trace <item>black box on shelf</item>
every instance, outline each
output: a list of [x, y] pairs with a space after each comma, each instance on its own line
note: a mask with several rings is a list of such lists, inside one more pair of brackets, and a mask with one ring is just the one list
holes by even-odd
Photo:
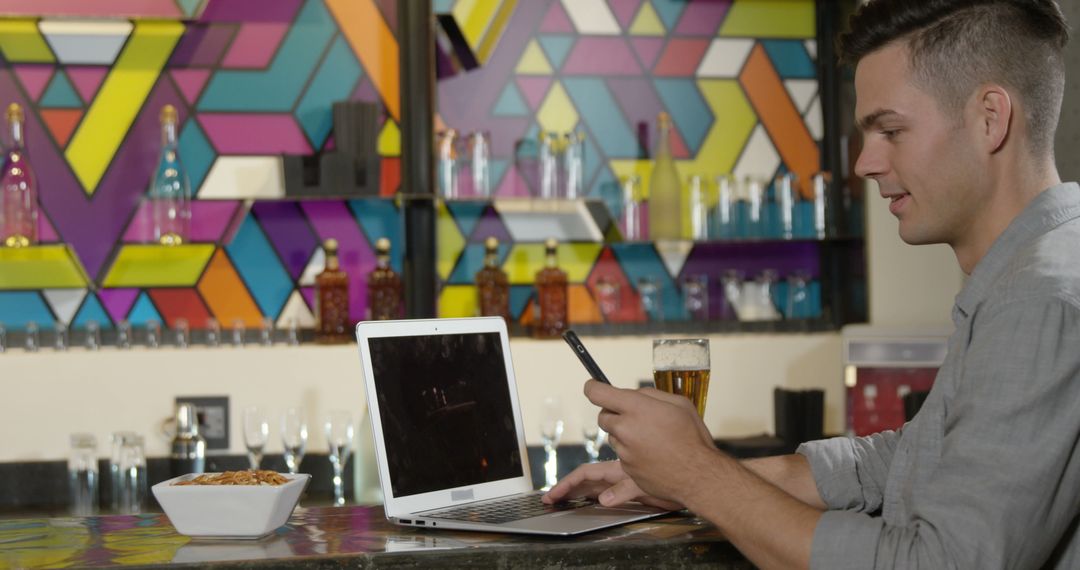
[[380, 158], [377, 153], [378, 119], [376, 104], [371, 103], [348, 101], [335, 103], [333, 107], [333, 129], [335, 140], [335, 150], [308, 155], [283, 155], [286, 196], [293, 197], [344, 196], [378, 196], [380, 183]]

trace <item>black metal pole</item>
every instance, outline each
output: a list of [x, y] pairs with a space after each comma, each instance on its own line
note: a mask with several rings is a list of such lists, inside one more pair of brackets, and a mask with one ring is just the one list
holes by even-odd
[[433, 187], [433, 132], [435, 105], [435, 86], [433, 12], [431, 0], [397, 0], [400, 73], [401, 133], [401, 196], [405, 238], [404, 269], [406, 312], [408, 318], [427, 318], [436, 316], [437, 281], [435, 240], [436, 236], [436, 214]]

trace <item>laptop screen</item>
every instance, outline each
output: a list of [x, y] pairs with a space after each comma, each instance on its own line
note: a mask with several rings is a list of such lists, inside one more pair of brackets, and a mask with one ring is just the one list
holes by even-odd
[[393, 496], [400, 497], [519, 477], [523, 475], [505, 361], [499, 332], [369, 338], [368, 342]]

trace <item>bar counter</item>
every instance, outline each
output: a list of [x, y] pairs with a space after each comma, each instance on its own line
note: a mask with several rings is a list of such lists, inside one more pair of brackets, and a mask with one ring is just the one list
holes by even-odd
[[711, 524], [685, 513], [674, 513], [660, 518], [568, 538], [554, 538], [507, 534], [416, 529], [394, 525], [385, 520], [381, 507], [351, 506], [343, 507], [298, 507], [286, 525], [258, 541], [193, 539], [177, 533], [164, 514], [120, 515], [79, 518], [27, 518], [0, 520], [0, 568], [129, 567], [160, 568], [171, 567], [270, 568], [316, 569], [321, 568], [387, 568], [474, 567], [497, 568], [568, 567], [672, 568], [701, 567], [731, 569], [754, 568]]

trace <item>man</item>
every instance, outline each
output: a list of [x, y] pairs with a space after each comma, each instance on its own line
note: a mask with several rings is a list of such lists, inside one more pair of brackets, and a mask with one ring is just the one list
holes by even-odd
[[873, 0], [852, 17], [852, 31], [841, 40], [845, 60], [856, 65], [857, 121], [866, 139], [855, 172], [875, 181], [898, 221], [900, 238], [911, 244], [948, 243], [968, 278], [956, 300], [949, 354], [919, 415], [899, 430], [861, 438], [838, 438], [805, 444], [792, 456], [737, 462], [714, 448], [710, 435], [688, 400], [653, 390], [628, 391], [589, 381], [584, 393], [602, 409], [599, 420], [622, 461], [579, 467], [549, 492], [546, 502], [579, 495], [597, 496], [606, 506], [633, 500], [688, 509], [714, 523], [753, 563], [766, 568], [1080, 568], [1080, 255], [1080, 186], [1061, 183], [1054, 164], [1053, 141], [1065, 83], [1062, 53], [1068, 38], [1067, 24], [1053, 0]]

